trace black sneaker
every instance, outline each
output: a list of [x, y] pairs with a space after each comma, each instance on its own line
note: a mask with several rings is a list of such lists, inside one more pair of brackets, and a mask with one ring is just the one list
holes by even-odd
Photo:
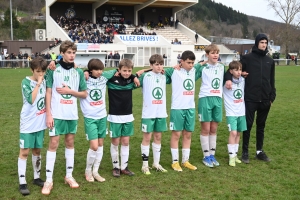
[[133, 171], [132, 173], [128, 168], [127, 166], [124, 170], [121, 170], [121, 173], [125, 175], [131, 176], [135, 175]]
[[37, 185], [38, 186], [43, 187], [44, 185], [44, 181], [42, 179], [38, 178], [33, 180], [33, 184]]
[[242, 159], [241, 157], [242, 162], [246, 163], [244, 164], [249, 164], [249, 157], [248, 153], [244, 152], [242, 154]]
[[30, 192], [27, 187], [27, 184], [20, 184], [19, 186], [19, 190], [21, 194], [25, 196], [25, 195], [29, 195], [30, 193]]
[[115, 168], [111, 171], [113, 171], [113, 176], [118, 178], [119, 176], [120, 178], [120, 169], [116, 168]]
[[260, 153], [256, 155], [256, 159], [267, 162], [270, 162], [271, 161], [267, 156], [264, 151], [261, 151]]

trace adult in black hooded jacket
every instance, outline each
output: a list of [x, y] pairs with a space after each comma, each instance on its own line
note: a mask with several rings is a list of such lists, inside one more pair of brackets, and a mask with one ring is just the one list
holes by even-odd
[[[258, 34], [255, 40], [255, 44], [252, 49], [252, 52], [241, 57], [242, 69], [246, 78], [245, 81], [245, 96], [244, 96], [246, 111], [247, 131], [244, 131], [243, 134], [242, 161], [245, 163], [249, 163], [248, 146], [249, 146], [250, 134], [256, 112], [256, 158], [267, 162], [271, 160], [267, 156], [263, 150], [264, 134], [264, 130], [267, 118], [271, 105], [274, 101], [276, 96], [275, 81], [275, 64], [274, 60], [270, 57], [266, 55], [268, 52], [267, 46], [268, 44], [268, 37], [264, 34]], [[228, 70], [225, 77], [226, 83], [226, 87], [231, 88], [231, 81], [232, 77]]]

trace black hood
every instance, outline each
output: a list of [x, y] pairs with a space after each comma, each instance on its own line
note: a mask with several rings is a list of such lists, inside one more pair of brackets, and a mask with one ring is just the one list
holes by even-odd
[[267, 40], [267, 44], [268, 42], [268, 37], [264, 34], [261, 33], [257, 35], [255, 39], [255, 46], [258, 47], [259, 41], [263, 40], [263, 39]]
[[268, 37], [264, 34], [260, 33], [262, 34], [258, 34], [255, 39], [255, 44], [252, 48], [252, 52], [253, 52], [260, 55], [265, 56], [268, 52], [268, 47], [266, 47], [266, 49], [264, 51], [259, 49], [258, 48], [259, 41], [263, 40], [267, 40], [267, 44], [268, 42]]

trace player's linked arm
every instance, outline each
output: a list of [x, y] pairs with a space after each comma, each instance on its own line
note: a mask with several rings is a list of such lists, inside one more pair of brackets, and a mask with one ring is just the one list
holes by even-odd
[[45, 100], [46, 106], [46, 126], [50, 129], [52, 129], [54, 126], [54, 122], [51, 111], [51, 104], [52, 92], [52, 88], [48, 87], [46, 89], [46, 102]]

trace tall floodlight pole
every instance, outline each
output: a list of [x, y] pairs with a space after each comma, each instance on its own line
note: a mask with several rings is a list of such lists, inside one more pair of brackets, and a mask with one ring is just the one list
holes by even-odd
[[12, 13], [12, 1], [10, 0], [10, 14], [11, 28], [11, 40], [13, 40], [13, 26]]

